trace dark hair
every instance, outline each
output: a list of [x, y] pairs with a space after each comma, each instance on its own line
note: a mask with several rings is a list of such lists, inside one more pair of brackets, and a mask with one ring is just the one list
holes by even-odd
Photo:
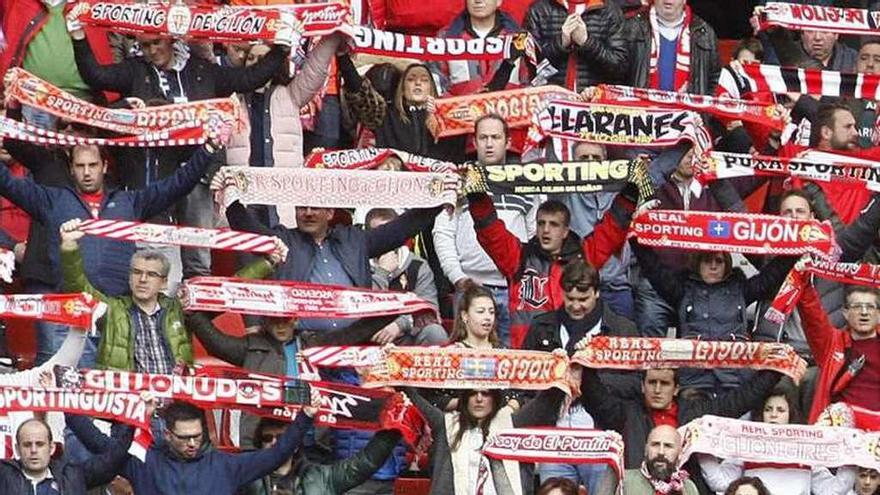
[[[859, 467], [857, 471], [857, 476], [863, 472], [870, 472], [872, 471], [879, 474], [880, 476], [880, 471], [877, 470], [872, 468]], [[873, 493], [872, 495], [880, 495], [880, 487], [878, 487]]]
[[389, 208], [374, 208], [369, 210], [365, 217], [364, 221], [364, 225], [366, 229], [370, 229], [371, 222], [375, 219], [391, 221], [397, 218], [398, 216], [397, 212], [393, 209]]
[[496, 113], [488, 113], [481, 116], [475, 121], [474, 126], [474, 135], [476, 136], [479, 127], [482, 122], [492, 120], [500, 122], [502, 124], [503, 132], [505, 139], [509, 137], [509, 126], [505, 119], [500, 115]]
[[763, 417], [763, 410], [770, 398], [775, 397], [781, 397], [785, 399], [789, 409], [789, 424], [803, 424], [804, 419], [798, 404], [796, 389], [792, 386], [786, 386], [783, 382], [774, 388], [759, 405], [751, 412], [751, 420], [755, 422], [764, 422]]
[[742, 477], [732, 482], [724, 493], [724, 495], [731, 495], [735, 494], [739, 487], [742, 486], [749, 485], [756, 489], [759, 495], [770, 495], [769, 491], [760, 479], [756, 477], [749, 477]]
[[543, 213], [551, 214], [562, 213], [564, 217], [564, 226], [570, 226], [571, 213], [567, 206], [559, 200], [551, 199], [542, 203], [537, 210], [537, 215], [541, 215]]
[[467, 326], [464, 321], [462, 314], [467, 312], [474, 300], [481, 298], [487, 298], [491, 300], [496, 313], [496, 321], [492, 331], [489, 335], [489, 341], [493, 346], [497, 347], [500, 343], [497, 333], [497, 317], [498, 307], [492, 292], [484, 287], [476, 285], [472, 285], [465, 290], [458, 308], [449, 342], [454, 343], [464, 341], [468, 336]]
[[647, 369], [640, 372], [641, 378], [640, 380], [643, 384], [647, 377], [647, 373], [650, 371], [657, 371], [655, 370], [664, 371], [673, 371], [673, 381], [675, 386], [679, 385], [679, 368], [650, 368], [652, 369]]
[[388, 103], [392, 102], [401, 77], [401, 70], [395, 65], [391, 63], [383, 63], [374, 65], [366, 71], [364, 78], [369, 81], [372, 86], [383, 98]]
[[837, 101], [821, 104], [817, 112], [812, 134], [811, 145], [817, 146], [821, 137], [821, 128], [826, 127], [833, 130], [837, 111], [845, 111], [853, 115], [852, 109], [845, 103]]
[[802, 189], [789, 189], [782, 194], [780, 198], [780, 205], [787, 199], [790, 197], [799, 197], [805, 200], [809, 207], [811, 212], [813, 212], [812, 198], [810, 194], [806, 191]]
[[880, 44], [880, 36], [863, 36], [860, 41], [860, 48], [871, 44]]
[[458, 423], [458, 430], [455, 434], [453, 441], [450, 445], [450, 450], [456, 450], [460, 445], [462, 439], [465, 432], [475, 427], [479, 426], [482, 432], [484, 443], [487, 438], [489, 433], [489, 427], [492, 421], [502, 407], [503, 397], [502, 391], [498, 389], [491, 389], [487, 391], [493, 399], [493, 408], [489, 415], [480, 422], [471, 416], [468, 410], [468, 404], [470, 397], [476, 394], [479, 390], [470, 389], [461, 391], [458, 396], [458, 402], [456, 410], [459, 414]]
[[725, 270], [723, 278], [726, 279], [731, 274], [733, 267], [732, 257], [730, 253], [719, 251], [701, 251], [690, 254], [690, 268], [692, 273], [699, 274], [700, 264], [711, 259], [717, 254], [721, 254], [724, 260], [725, 266]]
[[747, 50], [753, 53], [757, 61], [763, 61], [764, 57], [764, 49], [761, 41], [754, 37], [749, 37], [741, 40], [735, 49], [733, 54], [733, 58], [736, 59], [742, 51]]
[[846, 285], [844, 291], [844, 299], [845, 307], [848, 307], [848, 300], [850, 295], [854, 293], [865, 293], [873, 295], [878, 303], [880, 303], [880, 292], [876, 288], [864, 286], [854, 285]]
[[582, 259], [577, 258], [568, 262], [563, 269], [560, 282], [563, 291], [568, 292], [575, 288], [580, 290], [593, 289], [598, 289], [600, 282], [600, 276], [598, 271], [590, 264]]
[[273, 418], [264, 417], [259, 420], [254, 432], [253, 443], [258, 449], [262, 449], [264, 445], [262, 438], [265, 430], [273, 428], [276, 429], [286, 430], [290, 423]]
[[162, 416], [166, 424], [166, 428], [170, 431], [174, 428], [177, 422], [182, 421], [186, 421], [199, 420], [203, 429], [203, 434], [207, 434], [207, 427], [205, 415], [203, 410], [190, 403], [181, 401], [175, 401], [168, 405], [165, 409]]
[[404, 98], [404, 88], [407, 75], [413, 70], [420, 68], [424, 69], [428, 73], [431, 91], [433, 97], [438, 97], [438, 90], [432, 74], [428, 66], [422, 63], [413, 63], [406, 67], [400, 77], [394, 97], [394, 105], [400, 117], [403, 122], [409, 124], [410, 120], [407, 114], [407, 103]]
[[50, 426], [44, 419], [38, 417], [34, 417], [28, 419], [20, 424], [16, 430], [15, 437], [17, 445], [20, 441], [20, 433], [24, 426], [34, 422], [43, 426], [47, 432], [48, 436], [48, 441], [50, 445], [53, 443], [53, 434], [52, 430]]
[[579, 491], [578, 485], [570, 479], [561, 477], [552, 477], [545, 480], [540, 486], [536, 494], [537, 495], [547, 495], [557, 488], [563, 495], [578, 495]]

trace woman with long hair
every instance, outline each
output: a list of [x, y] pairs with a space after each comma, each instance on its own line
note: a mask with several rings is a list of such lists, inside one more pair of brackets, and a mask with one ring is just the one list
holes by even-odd
[[502, 347], [497, 332], [497, 321], [496, 317], [497, 305], [491, 291], [481, 286], [474, 285], [465, 290], [457, 312], [449, 344], [455, 344], [465, 347], [477, 349], [488, 349]]
[[[703, 454], [698, 457], [703, 476], [709, 488], [717, 493], [730, 493], [729, 486], [743, 476], [758, 478], [771, 494], [802, 495], [845, 495], [853, 486], [856, 475], [856, 468], [848, 466], [838, 468], [836, 476], [828, 468], [797, 465], [786, 465], [748, 462], [732, 459], [721, 460], [713, 456]], [[751, 413], [753, 421], [775, 424], [799, 424], [802, 420], [795, 394], [791, 387], [777, 386], [766, 399], [761, 408]]]
[[555, 425], [565, 393], [556, 388], [543, 391], [517, 411], [505, 404], [501, 390], [466, 390], [459, 392], [456, 408], [452, 411], [445, 412], [428, 402], [414, 389], [406, 389], [405, 393], [420, 411], [430, 425], [433, 439], [431, 495], [473, 495], [480, 486], [483, 495], [520, 495], [531, 492], [529, 488], [533, 482], [533, 466], [520, 466], [519, 462], [493, 460], [483, 456], [482, 449], [487, 439], [495, 433], [505, 429]]

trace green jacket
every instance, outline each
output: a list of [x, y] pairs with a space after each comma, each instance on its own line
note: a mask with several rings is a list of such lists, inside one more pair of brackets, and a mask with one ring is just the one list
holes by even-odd
[[[83, 261], [80, 250], [61, 251], [61, 260], [64, 282], [64, 291], [69, 292], [85, 292], [105, 303], [108, 307], [97, 356], [97, 364], [100, 369], [134, 370], [134, 339], [131, 331], [134, 326], [131, 310], [134, 304], [130, 296], [109, 297], [100, 292], [90, 284], [84, 272]], [[172, 353], [175, 363], [182, 362], [189, 365], [193, 364], [194, 356], [191, 333], [185, 327], [182, 306], [177, 299], [160, 294], [158, 302], [164, 313], [163, 325], [166, 339]], [[242, 278], [263, 278], [271, 274], [271, 267], [263, 260], [259, 260], [243, 268], [236, 275]]]

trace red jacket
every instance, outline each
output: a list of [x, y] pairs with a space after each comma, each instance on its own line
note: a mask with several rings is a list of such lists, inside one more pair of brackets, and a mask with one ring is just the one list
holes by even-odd
[[852, 341], [848, 331], [834, 328], [829, 321], [816, 290], [811, 284], [805, 289], [798, 306], [804, 333], [817, 364], [820, 368], [811, 409], [809, 413], [809, 424], [814, 423], [823, 410], [832, 402], [832, 390], [842, 372], [847, 365], [846, 359], [848, 350], [852, 345]]
[[612, 207], [588, 237], [582, 240], [572, 232], [564, 242], [560, 256], [553, 260], [541, 249], [536, 237], [524, 243], [507, 230], [503, 222], [497, 218], [494, 205], [489, 195], [470, 195], [469, 200], [469, 209], [473, 219], [479, 243], [508, 281], [511, 324], [511, 343], [513, 348], [521, 348], [533, 317], [545, 312], [554, 311], [563, 305], [563, 295], [560, 283], [562, 269], [569, 260], [583, 258], [598, 270], [603, 266], [608, 259], [623, 247], [633, 206], [619, 195]]
[[[0, 53], [0, 74], [5, 74], [10, 67], [20, 67], [27, 52], [27, 48], [30, 42], [43, 26], [47, 20], [48, 12], [41, 0], [0, 0], [0, 13], [2, 13], [2, 28], [7, 40], [7, 48]], [[90, 45], [98, 61], [102, 64], [107, 64], [113, 62], [112, 52], [109, 43], [106, 30], [86, 26], [85, 31]], [[65, 8], [66, 12], [78, 2], [68, 2]]]

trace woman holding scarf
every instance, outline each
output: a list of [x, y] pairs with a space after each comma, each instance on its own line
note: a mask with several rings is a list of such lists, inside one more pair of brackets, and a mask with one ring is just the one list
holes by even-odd
[[[832, 474], [828, 468], [792, 465], [745, 462], [733, 459], [722, 460], [707, 454], [699, 454], [699, 462], [705, 482], [713, 492], [723, 493], [730, 485], [743, 476], [758, 478], [765, 485], [769, 493], [793, 495], [846, 495], [853, 486], [856, 478], [856, 468], [851, 466], [838, 468], [836, 475]], [[778, 385], [770, 394], [759, 409], [752, 411], [751, 416], [753, 421], [775, 424], [801, 424], [802, 419], [793, 390]]]

